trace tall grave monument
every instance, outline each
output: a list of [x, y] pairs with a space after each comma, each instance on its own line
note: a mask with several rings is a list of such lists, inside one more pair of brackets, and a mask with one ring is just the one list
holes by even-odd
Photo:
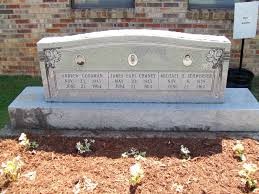
[[245, 130], [254, 131], [259, 129], [259, 105], [248, 89], [225, 89], [228, 71], [231, 43], [227, 38], [220, 36], [197, 35], [155, 30], [112, 30], [71, 36], [42, 38], [38, 43], [38, 47], [43, 87], [30, 87], [25, 89], [9, 107], [12, 127], [19, 128], [102, 130], [106, 129], [119, 130], [128, 130], [132, 129], [168, 131], [183, 130], [231, 131], [241, 131]]

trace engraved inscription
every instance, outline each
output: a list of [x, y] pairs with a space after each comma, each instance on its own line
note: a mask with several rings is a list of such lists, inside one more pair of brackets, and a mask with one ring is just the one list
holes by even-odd
[[189, 91], [193, 90], [198, 91], [209, 91], [212, 89], [213, 81], [213, 73], [211, 72], [206, 73], [196, 72], [131, 72], [125, 71], [123, 72], [81, 72], [65, 73], [57, 72], [56, 74], [57, 88], [62, 90], [71, 89], [75, 89], [79, 90], [83, 89], [88, 90], [108, 90], [106, 89], [115, 90], [164, 90], [168, 91], [175, 90]]
[[150, 90], [157, 90], [159, 89], [158, 84], [158, 73], [156, 72], [109, 72], [109, 89], [123, 89]]
[[91, 72], [81, 73], [78, 72], [74, 73], [58, 73], [56, 74], [57, 84], [57, 88], [60, 89], [97, 89], [95, 90], [104, 89], [108, 89], [108, 81], [107, 83], [108, 77], [108, 72]]
[[210, 91], [212, 86], [213, 80], [213, 73], [201, 73], [181, 72], [174, 73], [170, 72], [160, 72], [159, 83], [160, 90], [195, 90]]

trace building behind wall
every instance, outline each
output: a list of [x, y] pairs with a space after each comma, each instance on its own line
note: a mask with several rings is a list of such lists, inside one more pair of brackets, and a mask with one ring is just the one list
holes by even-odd
[[[232, 9], [209, 9], [205, 8], [193, 9], [188, 9], [188, 0], [135, 0], [135, 4], [134, 8], [112, 8], [106, 9], [102, 8], [72, 9], [71, 0], [0, 0], [0, 74], [16, 74], [39, 75], [39, 64], [37, 55], [36, 42], [40, 39], [47, 36], [52, 36], [67, 35], [113, 29], [141, 28], [158, 29], [199, 34], [224, 35], [231, 39], [232, 43], [231, 59], [230, 66], [237, 67], [239, 62], [240, 44], [241, 40], [232, 40], [233, 18], [234, 14]], [[246, 40], [245, 50], [244, 67], [253, 71], [254, 73], [259, 74], [259, 31], [257, 31], [257, 38]]]

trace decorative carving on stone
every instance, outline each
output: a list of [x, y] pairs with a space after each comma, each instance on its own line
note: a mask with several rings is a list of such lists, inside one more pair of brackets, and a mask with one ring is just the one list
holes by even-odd
[[207, 53], [206, 59], [208, 63], [208, 66], [210, 66], [214, 69], [216, 69], [220, 64], [220, 62], [222, 58], [224, 52], [223, 49], [211, 49], [208, 54]]
[[57, 62], [58, 63], [61, 59], [61, 52], [56, 48], [51, 48], [49, 49], [45, 49], [44, 52], [45, 63], [47, 68], [55, 68]]

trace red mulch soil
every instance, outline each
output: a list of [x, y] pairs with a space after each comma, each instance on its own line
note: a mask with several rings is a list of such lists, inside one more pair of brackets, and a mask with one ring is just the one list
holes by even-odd
[[[32, 171], [36, 171], [37, 175], [35, 181], [30, 181], [25, 177], [21, 176], [17, 182], [13, 182], [6, 188], [8, 193], [73, 193], [73, 189], [76, 183], [85, 176], [91, 179], [94, 183], [98, 183], [96, 188], [90, 193], [113, 194], [122, 194], [130, 193], [129, 174], [129, 167], [135, 163], [135, 158], [122, 158], [121, 154], [133, 147], [141, 151], [146, 151], [146, 160], [141, 161], [145, 175], [141, 185], [137, 186], [136, 193], [151, 194], [161, 193], [162, 194], [182, 193], [197, 194], [234, 194], [245, 193], [244, 186], [238, 173], [242, 168], [244, 162], [240, 162], [233, 157], [233, 147], [235, 140], [226, 138], [218, 139], [164, 139], [159, 138], [149, 139], [94, 139], [97, 141], [93, 145], [93, 152], [83, 155], [78, 154], [75, 148], [75, 143], [83, 139], [75, 138], [53, 137], [28, 137], [32, 140], [36, 140], [40, 145], [35, 155], [21, 147], [16, 140], [8, 139], [0, 139], [0, 164], [5, 161], [9, 160], [18, 155], [20, 155], [25, 164], [22, 169], [22, 173], [26, 173]], [[245, 147], [245, 152], [247, 159], [247, 163], [253, 163], [259, 165], [259, 142], [251, 139], [243, 139], [242, 142]], [[192, 159], [188, 161], [184, 161], [179, 158], [180, 148], [181, 145], [188, 147], [191, 152]], [[176, 184], [184, 186], [182, 192], [177, 192], [176, 188]], [[254, 177], [259, 181], [259, 173], [257, 172]]]

